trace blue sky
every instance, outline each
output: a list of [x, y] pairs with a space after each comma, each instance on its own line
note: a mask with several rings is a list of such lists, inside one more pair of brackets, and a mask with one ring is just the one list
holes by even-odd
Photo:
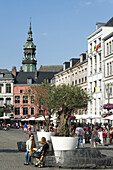
[[16, 66], [18, 71], [22, 65], [23, 51], [23, 47], [27, 40], [27, 33], [29, 28], [30, 18], [31, 18], [33, 37], [34, 44], [37, 46], [36, 54], [37, 62], [37, 69], [42, 65], [60, 65], [64, 63], [62, 62], [68, 61], [72, 58], [79, 57], [81, 53], [87, 52], [87, 36], [91, 34], [96, 28], [96, 22], [106, 22], [113, 17], [113, 0], [0, 0], [0, 69], [5, 68], [11, 70], [12, 66]]

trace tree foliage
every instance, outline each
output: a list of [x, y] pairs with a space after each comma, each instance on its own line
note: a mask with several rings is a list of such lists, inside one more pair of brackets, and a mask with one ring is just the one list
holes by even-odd
[[54, 87], [56, 86], [52, 87], [51, 92], [51, 105], [50, 105], [53, 112], [56, 112], [59, 117], [60, 121], [58, 127], [58, 135], [63, 136], [70, 136], [69, 125], [69, 120], [70, 116], [78, 110], [78, 109], [87, 108], [87, 104], [90, 99], [91, 101], [91, 97], [80, 87], [76, 86], [67, 86], [64, 84], [65, 85]]
[[[80, 87], [76, 86], [66, 86], [65, 84], [61, 86], [53, 86], [42, 84], [44, 85], [38, 86], [32, 86], [30, 87], [31, 91], [31, 95], [32, 93], [35, 97], [35, 104], [39, 104], [40, 105], [42, 103], [44, 111], [46, 110], [49, 114], [49, 115], [48, 119], [45, 118], [46, 123], [47, 127], [47, 132], [48, 130], [48, 129], [50, 121], [50, 117], [52, 113], [57, 113], [58, 116], [60, 121], [58, 127], [58, 135], [64, 136], [68, 136], [70, 135], [69, 128], [69, 117], [79, 109], [84, 108], [88, 107], [87, 106], [88, 101], [91, 99], [89, 95]], [[43, 115], [44, 117], [46, 116], [44, 115]]]

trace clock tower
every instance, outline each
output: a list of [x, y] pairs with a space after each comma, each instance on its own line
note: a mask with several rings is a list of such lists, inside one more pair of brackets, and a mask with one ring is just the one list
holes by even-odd
[[22, 68], [24, 72], [35, 72], [35, 70], [37, 62], [35, 55], [36, 47], [33, 42], [32, 34], [31, 27], [31, 20], [30, 23], [30, 27], [29, 28], [27, 41], [24, 46], [24, 56], [22, 62], [23, 65]]

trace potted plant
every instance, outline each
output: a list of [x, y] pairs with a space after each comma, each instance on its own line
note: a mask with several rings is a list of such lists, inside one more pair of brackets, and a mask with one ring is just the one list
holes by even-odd
[[[71, 119], [73, 118], [74, 120], [74, 113], [78, 111], [77, 110], [82, 108], [86, 108], [87, 106], [88, 101], [91, 99], [89, 95], [80, 87], [76, 86], [69, 86], [63, 85], [61, 86], [53, 87], [52, 94], [51, 93], [52, 102], [51, 106], [54, 112], [56, 112], [59, 118], [58, 127], [57, 131], [56, 136], [52, 136], [52, 139], [53, 147], [55, 151], [55, 156], [59, 156], [61, 154], [60, 150], [74, 150], [77, 142], [77, 138], [73, 132], [71, 132], [70, 125], [70, 117]], [[57, 161], [58, 163], [58, 160]]]

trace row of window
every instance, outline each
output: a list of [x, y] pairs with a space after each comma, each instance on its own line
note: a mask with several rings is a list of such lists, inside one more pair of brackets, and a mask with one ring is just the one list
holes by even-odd
[[98, 40], [93, 41], [95, 42], [90, 43], [90, 50], [89, 48], [91, 54], [93, 50], [94, 52], [96, 47], [99, 43], [99, 47], [101, 47], [101, 38], [102, 37], [98, 38]]
[[[28, 115], [29, 109], [28, 107], [24, 107], [22, 110], [22, 114], [24, 115]], [[20, 107], [15, 107], [15, 115], [20, 115]], [[34, 108], [32, 106], [30, 109], [30, 114], [33, 115], [34, 115]]]
[[[99, 56], [94, 55], [96, 56], [94, 56], [94, 60], [92, 62], [92, 58], [90, 58], [90, 74], [92, 74], [92, 69], [94, 69], [94, 73], [98, 72], [97, 71], [97, 62], [98, 62], [99, 71], [98, 69], [99, 73], [101, 70], [101, 53], [99, 53]], [[93, 66], [92, 68], [92, 64], [94, 62]], [[98, 57], [98, 61], [97, 58]]]
[[[92, 82], [90, 82], [90, 90], [91, 90], [91, 92], [96, 93], [96, 92], [101, 92], [102, 89], [101, 89], [101, 83], [102, 83], [101, 80], [98, 80], [98, 84], [97, 81], [94, 81], [94, 86], [92, 87]], [[92, 88], [93, 88], [93, 89]]]
[[[75, 84], [75, 86], [78, 82], [78, 84], [83, 83], [87, 81], [87, 68], [84, 68], [86, 69], [81, 71], [74, 73], [76, 74], [72, 74], [72, 85], [74, 85]], [[66, 85], [70, 84], [70, 83], [71, 78], [70, 75], [67, 77], [59, 79], [59, 82], [57, 79], [56, 83], [61, 84], [65, 83]], [[77, 83], [77, 79], [79, 76], [79, 78]], [[75, 82], [76, 83], [74, 83], [74, 82]]]
[[107, 64], [107, 76], [109, 76], [113, 74], [112, 71], [113, 73], [113, 61], [108, 63]]
[[[5, 100], [6, 105], [10, 105], [11, 103], [11, 98], [6, 98], [6, 102]], [[4, 104], [4, 98], [0, 98], [0, 106], [3, 106]]]
[[[28, 102], [28, 96], [23, 96], [22, 100], [23, 104], [27, 104]], [[15, 104], [19, 104], [20, 102], [20, 96], [15, 96]], [[30, 100], [31, 104], [34, 104], [34, 96], [30, 96]]]
[[113, 51], [113, 40], [107, 43], [107, 55], [111, 54]]
[[[11, 93], [11, 84], [6, 84], [6, 93]], [[0, 93], [2, 93], [3, 84], [0, 84]]]

